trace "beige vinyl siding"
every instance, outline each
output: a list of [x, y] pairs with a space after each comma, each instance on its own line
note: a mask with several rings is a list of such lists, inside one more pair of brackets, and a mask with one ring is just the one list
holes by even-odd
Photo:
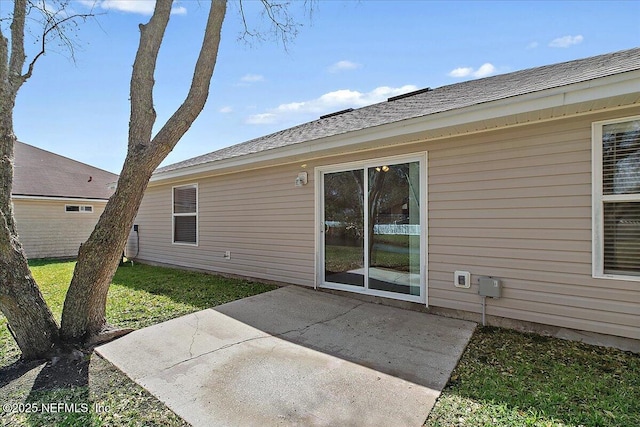
[[[640, 282], [625, 280], [593, 279], [591, 273], [591, 122], [639, 114], [638, 107], [622, 111], [588, 115], [505, 129], [365, 151], [318, 159], [303, 159], [297, 163], [193, 180], [186, 178], [161, 184], [153, 183], [147, 190], [137, 221], [140, 226], [140, 259], [310, 286], [314, 283], [315, 236], [314, 167], [428, 151], [428, 306], [481, 313], [481, 304], [477, 284], [479, 276], [494, 276], [502, 280], [503, 298], [487, 300], [487, 314], [526, 321], [640, 339]], [[197, 183], [199, 187], [199, 247], [171, 245], [171, 186]], [[473, 280], [470, 290], [453, 287], [453, 273], [457, 270], [469, 271]], [[308, 164], [309, 184], [296, 188], [293, 183], [302, 163]], [[223, 259], [224, 251], [231, 251], [231, 260]]]
[[[102, 201], [84, 201], [78, 202], [50, 200], [13, 199], [13, 203], [18, 235], [28, 258], [64, 258], [77, 256], [80, 245], [86, 241], [93, 229], [104, 209], [106, 202]], [[93, 205], [93, 212], [65, 212], [65, 205]]]
[[[136, 222], [139, 226], [140, 242], [138, 258], [151, 261], [281, 282], [312, 286], [314, 281], [314, 207], [313, 182], [301, 188], [293, 184], [300, 167], [293, 165], [281, 167], [202, 179], [197, 180], [199, 190], [198, 211], [198, 247], [171, 244], [171, 209], [170, 200], [172, 184], [148, 187]], [[231, 253], [230, 259], [223, 258], [226, 251]], [[179, 185], [195, 183], [187, 180]]]
[[[591, 273], [591, 123], [596, 117], [574, 119], [521, 127], [516, 132], [505, 130], [464, 138], [450, 139], [446, 145], [434, 143], [429, 152], [429, 305], [476, 312], [482, 308], [477, 286], [478, 276], [492, 276], [502, 279], [503, 298], [487, 300], [487, 314], [552, 325], [640, 339], [640, 283], [631, 281], [593, 279]], [[453, 287], [452, 282], [454, 270], [471, 271], [472, 287], [467, 290]]]

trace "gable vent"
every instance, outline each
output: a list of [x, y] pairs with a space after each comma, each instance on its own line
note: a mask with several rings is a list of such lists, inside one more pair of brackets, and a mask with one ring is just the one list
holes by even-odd
[[389, 102], [401, 99], [426, 92], [431, 91], [431, 87], [426, 87], [428, 88], [425, 88], [410, 92], [392, 97], [388, 98], [386, 102]]
[[335, 112], [320, 116], [320, 119], [323, 119], [339, 115], [350, 112], [354, 110], [353, 108], [350, 108], [346, 109]]

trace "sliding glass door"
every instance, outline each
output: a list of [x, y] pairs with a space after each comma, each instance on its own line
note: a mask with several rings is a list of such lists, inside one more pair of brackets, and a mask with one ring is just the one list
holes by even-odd
[[389, 160], [321, 171], [321, 200], [322, 230], [321, 247], [322, 269], [321, 286], [421, 302], [426, 302], [424, 272], [426, 236], [423, 225], [426, 212], [423, 193], [425, 174], [423, 168], [426, 163], [420, 158], [403, 161]]
[[324, 179], [324, 236], [325, 280], [334, 283], [364, 287], [364, 247], [363, 170], [352, 170], [325, 174]]

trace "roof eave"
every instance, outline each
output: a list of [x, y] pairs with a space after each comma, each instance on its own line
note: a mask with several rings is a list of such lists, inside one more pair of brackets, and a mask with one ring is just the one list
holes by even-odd
[[109, 198], [92, 198], [84, 197], [62, 196], [49, 196], [39, 195], [17, 194], [12, 194], [10, 198], [17, 200], [25, 200], [58, 201], [70, 202], [97, 203], [104, 203], [108, 202]]
[[406, 134], [416, 134], [441, 128], [447, 128], [477, 122], [486, 122], [504, 117], [579, 104], [583, 104], [623, 95], [640, 94], [640, 69], [627, 72], [525, 94], [414, 118], [303, 142], [287, 146], [163, 172], [152, 175], [150, 182], [155, 183], [192, 175], [248, 167], [252, 165], [272, 162], [279, 159], [317, 154], [340, 147], [356, 146], [374, 140], [397, 137]]

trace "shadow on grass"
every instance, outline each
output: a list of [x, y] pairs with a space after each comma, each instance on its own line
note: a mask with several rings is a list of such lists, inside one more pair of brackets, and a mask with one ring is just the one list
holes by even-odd
[[7, 366], [0, 367], [0, 388], [4, 387], [13, 381], [22, 377], [30, 371], [44, 363], [43, 361], [32, 361], [26, 362], [22, 360], [18, 360]]
[[22, 417], [28, 426], [85, 426], [94, 425], [91, 421], [93, 406], [90, 400], [89, 391], [89, 372], [90, 358], [79, 352], [69, 354], [62, 354], [47, 361], [35, 361], [25, 362], [20, 360], [0, 369], [0, 388], [8, 387], [5, 391], [9, 400], [5, 400], [4, 405], [12, 405], [3, 407], [7, 417], [5, 425], [23, 424], [19, 421]]
[[53, 358], [44, 365], [33, 384], [32, 393], [41, 391], [65, 388], [82, 387], [88, 385], [88, 376], [90, 360], [90, 356], [86, 356], [80, 352], [76, 352]]

